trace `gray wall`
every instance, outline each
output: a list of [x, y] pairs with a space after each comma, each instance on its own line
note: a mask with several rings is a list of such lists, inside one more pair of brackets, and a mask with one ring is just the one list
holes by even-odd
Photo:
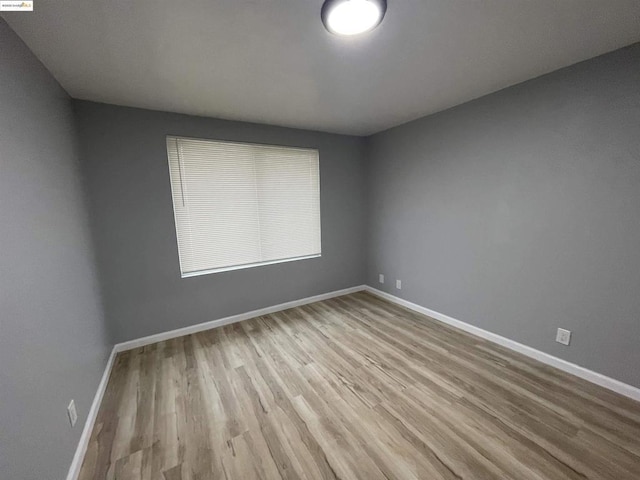
[[[101, 309], [80, 180], [74, 121], [69, 97], [7, 25], [0, 19], [0, 395], [0, 478], [17, 480], [34, 479], [61, 479], [65, 477], [75, 451], [86, 416], [104, 369], [109, 350]], [[65, 408], [72, 397], [76, 400], [79, 416], [75, 429], [70, 429]]]
[[[640, 149], [640, 44], [635, 45], [376, 135], [369, 139], [369, 284], [419, 304], [625, 382], [640, 387]], [[566, 347], [554, 342], [556, 327], [573, 330], [572, 346]], [[386, 285], [378, 285], [378, 272], [387, 275]], [[395, 277], [403, 280], [402, 291], [394, 289]]]
[[[159, 112], [78, 101], [74, 102], [81, 138], [83, 163], [89, 194], [93, 229], [106, 311], [114, 341], [119, 342], [195, 324], [292, 300], [362, 284], [365, 278], [364, 228], [365, 220], [364, 139], [358, 138]], [[182, 279], [180, 275], [165, 139], [167, 134], [206, 138], [318, 148], [320, 152], [322, 230], [322, 258], [312, 259]]]

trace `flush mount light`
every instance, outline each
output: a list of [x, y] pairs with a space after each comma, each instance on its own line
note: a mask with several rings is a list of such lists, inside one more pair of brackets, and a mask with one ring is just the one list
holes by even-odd
[[326, 0], [322, 6], [321, 15], [323, 23], [327, 30], [334, 34], [348, 36], [355, 35], [369, 31], [375, 28], [382, 20], [386, 11], [386, 0]]

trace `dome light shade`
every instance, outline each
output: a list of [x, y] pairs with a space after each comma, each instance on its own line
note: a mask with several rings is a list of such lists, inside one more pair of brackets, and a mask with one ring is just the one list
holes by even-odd
[[371, 30], [377, 26], [382, 20], [386, 11], [386, 0], [326, 0], [322, 6], [321, 15], [324, 26], [330, 32], [334, 34], [348, 36], [360, 34]]

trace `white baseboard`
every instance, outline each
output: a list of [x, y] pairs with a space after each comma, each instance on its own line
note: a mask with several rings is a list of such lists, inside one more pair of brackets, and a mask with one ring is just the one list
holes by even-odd
[[292, 301], [244, 313], [202, 323], [190, 326], [120, 343], [115, 345], [116, 352], [125, 351], [166, 340], [183, 336], [238, 322], [259, 316], [268, 314], [299, 306], [361, 291], [366, 289], [365, 285], [361, 285], [340, 290], [314, 296]]
[[365, 290], [384, 299], [430, 317], [441, 322], [455, 327], [524, 355], [561, 370], [640, 402], [640, 388], [635, 387], [559, 358], [499, 335], [461, 321], [379, 290], [366, 285]]
[[77, 480], [102, 399], [105, 392], [111, 370], [117, 353], [157, 342], [198, 332], [299, 306], [365, 290], [382, 298], [482, 338], [498, 344], [534, 359], [638, 401], [640, 401], [640, 389], [537, 350], [509, 339], [392, 295], [369, 286], [358, 286], [292, 301], [228, 317], [153, 335], [117, 344], [113, 347], [85, 423], [80, 440], [67, 476], [67, 480]]
[[232, 316], [170, 331], [157, 334], [117, 344], [113, 348], [87, 417], [80, 440], [67, 476], [67, 480], [77, 480], [88, 446], [97, 415], [117, 353], [161, 341], [194, 333], [272, 313], [307, 304], [365, 290], [365, 285], [353, 287], [305, 298], [284, 303]]
[[100, 382], [87, 416], [80, 439], [67, 476], [67, 480], [77, 480], [86, 453], [102, 399], [104, 395], [115, 358], [117, 352], [114, 346], [111, 352], [106, 365]]

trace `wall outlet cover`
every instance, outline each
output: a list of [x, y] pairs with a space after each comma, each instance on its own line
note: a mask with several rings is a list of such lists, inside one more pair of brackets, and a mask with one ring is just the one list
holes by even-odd
[[77, 413], [75, 403], [73, 399], [72, 399], [67, 408], [69, 420], [72, 428], [73, 427], [74, 427], [77, 421]]
[[559, 328], [557, 328], [556, 342], [560, 343], [564, 345], [569, 345], [570, 343], [571, 335], [571, 331], [565, 329]]
[[379, 274], [379, 282], [380, 284], [384, 284], [384, 276], [383, 274]]
[[399, 289], [399, 291], [402, 287], [401, 280], [396, 280], [396, 289]]

